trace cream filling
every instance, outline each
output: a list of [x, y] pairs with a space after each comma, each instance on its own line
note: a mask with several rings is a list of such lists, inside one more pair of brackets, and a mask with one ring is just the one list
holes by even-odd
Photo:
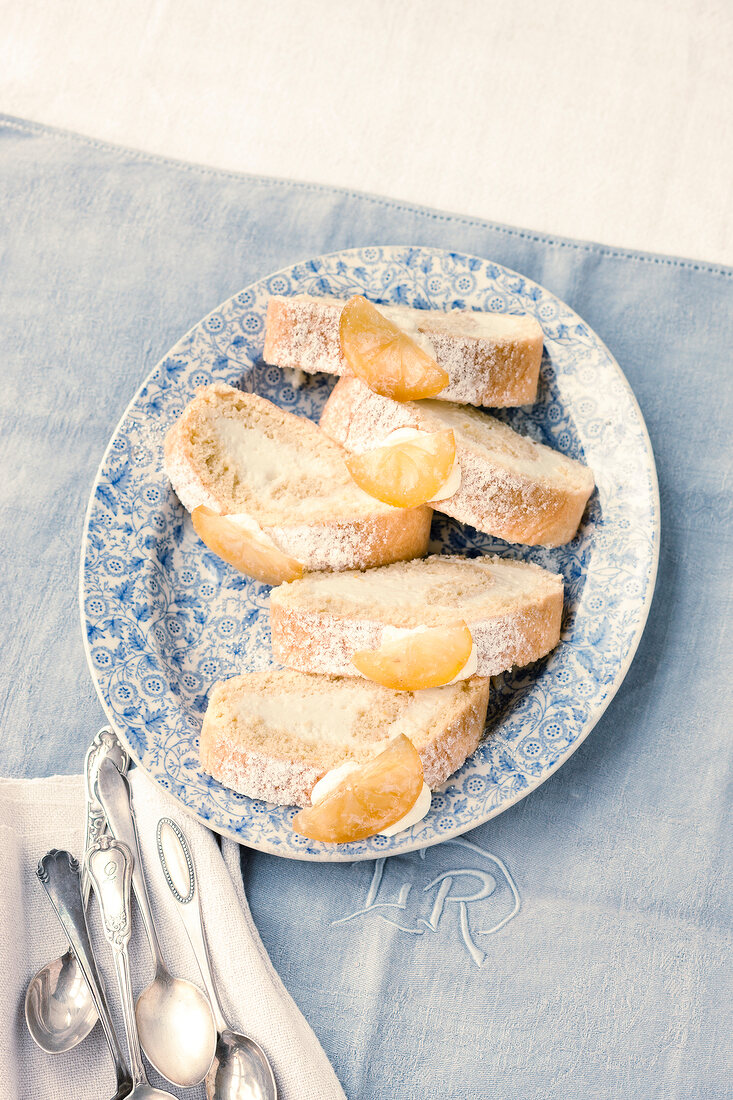
[[[423, 782], [421, 790], [415, 803], [405, 815], [393, 824], [383, 829], [379, 835], [392, 836], [411, 827], [425, 817], [430, 808], [432, 795], [429, 787]], [[311, 804], [319, 803], [338, 786], [344, 778], [362, 766], [350, 761], [330, 770], [315, 785], [311, 793]]]
[[252, 427], [232, 418], [224, 418], [215, 424], [213, 432], [222, 451], [227, 455], [228, 461], [236, 470], [242, 482], [258, 495], [266, 495], [276, 486], [291, 482], [296, 485], [303, 478], [328, 481], [333, 478], [333, 467], [328, 459], [300, 444], [281, 438], [273, 438], [260, 428]]
[[[461, 468], [456, 455], [450, 475], [432, 498], [430, 503], [439, 502], [453, 496], [461, 486]], [[380, 442], [379, 447], [390, 446], [420, 437], [421, 435], [432, 434], [415, 428], [404, 427], [391, 432]]]
[[[398, 627], [387, 625], [383, 630], [380, 642], [380, 646], [405, 638], [423, 633], [432, 628], [422, 625], [414, 628]], [[452, 684], [473, 676], [477, 670], [477, 652], [475, 642], [472, 637], [472, 645], [470, 654], [465, 664], [459, 671], [447, 684]]]
[[399, 307], [395, 307], [379, 305], [375, 307], [383, 316], [397, 327], [437, 363], [435, 348], [429, 337], [418, 329], [418, 318], [412, 315], [413, 311], [407, 312]]
[[340, 748], [358, 729], [364, 718], [375, 707], [375, 690], [364, 682], [354, 679], [343, 684], [338, 692], [315, 691], [310, 693], [287, 691], [270, 696], [258, 695], [247, 695], [242, 698], [237, 718], [244, 728], [254, 719], [259, 719], [272, 729], [290, 731], [309, 744], [334, 746]]
[[450, 402], [427, 399], [422, 404], [425, 410], [439, 419], [441, 429], [453, 429], [457, 443], [461, 441], [470, 448], [478, 446], [512, 471], [539, 479], [558, 477], [575, 485], [584, 472], [593, 477], [586, 467], [558, 451], [526, 435], [521, 434], [506, 424], [478, 409], [467, 410]]
[[222, 518], [226, 519], [242, 530], [244, 534], [259, 542], [269, 549], [277, 551], [279, 550], [274, 541], [264, 531], [258, 523], [248, 513], [239, 513], [235, 514], [228, 514]]
[[345, 777], [351, 774], [361, 766], [354, 762], [347, 762], [330, 770], [316, 783], [311, 792], [311, 804], [315, 804], [322, 801], [326, 797], [338, 786]]
[[391, 836], [406, 830], [410, 828], [424, 818], [430, 810], [432, 795], [430, 788], [423, 782], [422, 788], [414, 805], [405, 815], [392, 825], [384, 828], [378, 835]]
[[395, 305], [378, 305], [379, 311], [412, 338], [417, 326], [427, 320], [442, 331], [464, 334], [478, 338], [499, 340], [516, 339], [533, 339], [542, 335], [542, 328], [537, 320], [530, 314], [515, 314], [465, 309], [424, 309]]

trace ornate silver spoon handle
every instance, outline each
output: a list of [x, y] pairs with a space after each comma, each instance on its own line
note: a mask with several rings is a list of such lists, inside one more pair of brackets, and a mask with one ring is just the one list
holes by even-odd
[[147, 1081], [141, 1055], [136, 1023], [129, 965], [128, 947], [131, 931], [130, 891], [132, 867], [132, 857], [126, 845], [105, 835], [101, 837], [91, 846], [86, 857], [88, 872], [99, 902], [105, 938], [112, 948], [120, 993], [131, 1064], [134, 1088]]
[[132, 872], [132, 883], [140, 909], [157, 970], [166, 970], [150, 906], [143, 870], [128, 780], [119, 771], [112, 760], [105, 760], [100, 764], [97, 780], [97, 793], [104, 810], [109, 828], [113, 836], [126, 845], [133, 857]]
[[131, 1078], [121, 1051], [112, 1022], [103, 984], [97, 968], [86, 925], [80, 885], [79, 864], [68, 851], [54, 849], [50, 851], [38, 862], [37, 874], [65, 930], [89, 988], [107, 1040], [117, 1076], [118, 1088], [126, 1083], [131, 1083]]
[[[98, 771], [102, 760], [110, 758], [121, 773], [125, 773], [129, 765], [129, 755], [120, 743], [111, 727], [107, 726], [99, 730], [90, 745], [85, 758], [86, 822], [84, 852], [106, 831], [106, 820], [103, 808], [97, 796], [96, 787]], [[81, 869], [81, 878], [82, 896], [85, 908], [88, 903], [90, 887], [85, 861]]]
[[157, 827], [157, 842], [159, 857], [168, 887], [177, 903], [180, 916], [193, 950], [213, 1012], [217, 1030], [220, 1034], [227, 1026], [215, 988], [204, 930], [194, 866], [187, 840], [179, 825], [171, 818], [161, 818]]

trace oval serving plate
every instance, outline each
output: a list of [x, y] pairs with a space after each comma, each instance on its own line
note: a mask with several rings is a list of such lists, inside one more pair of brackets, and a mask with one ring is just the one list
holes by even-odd
[[[659, 547], [659, 501], [654, 461], [643, 417], [622, 372], [602, 342], [572, 310], [539, 285], [495, 263], [462, 254], [417, 247], [371, 247], [330, 254], [292, 266], [255, 283], [225, 302], [184, 336], [152, 372], [129, 405], [103, 457], [88, 507], [81, 560], [81, 618], [88, 661], [103, 707], [137, 763], [192, 814], [212, 829], [257, 849], [305, 860], [350, 861], [409, 851], [455, 837], [505, 810], [547, 779], [585, 739], [617, 691], [637, 648], [653, 593]], [[301, 292], [342, 297], [361, 292], [374, 300], [430, 308], [469, 308], [534, 314], [544, 329], [545, 343], [540, 390], [535, 406], [496, 414], [521, 431], [591, 465], [597, 484], [579, 533], [569, 545], [551, 550], [510, 546], [434, 513], [432, 550], [473, 555], [487, 551], [530, 560], [564, 575], [566, 598], [562, 644], [539, 664], [494, 679], [484, 742], [442, 791], [434, 793], [429, 816], [404, 833], [340, 846], [321, 845], [293, 833], [290, 823], [295, 811], [233, 793], [199, 770], [197, 744], [208, 691], [215, 680], [271, 665], [267, 608], [269, 588], [234, 571], [202, 546], [165, 476], [161, 460], [164, 434], [201, 385], [221, 380], [261, 394], [286, 409], [317, 420], [334, 379], [315, 375], [302, 381], [261, 361], [268, 296]]]

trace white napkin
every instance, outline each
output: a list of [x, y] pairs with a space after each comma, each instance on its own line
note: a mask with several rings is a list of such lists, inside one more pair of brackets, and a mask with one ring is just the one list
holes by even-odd
[[[188, 839], [196, 867], [214, 975], [227, 1021], [259, 1042], [272, 1062], [281, 1100], [345, 1100], [343, 1091], [321, 1046], [276, 974], [254, 925], [242, 887], [237, 844], [223, 840], [221, 852], [213, 834], [183, 813], [180, 805], [151, 783], [139, 768], [129, 775], [151, 904], [166, 961], [173, 973], [202, 984], [192, 952], [158, 861], [155, 840], [157, 821], [164, 815], [178, 821]], [[84, 794], [82, 776], [30, 780], [0, 780], [0, 1097], [16, 1100], [99, 1100], [114, 1095], [115, 1085], [112, 1064], [99, 1026], [73, 1052], [49, 1057], [30, 1039], [24, 1020], [24, 997], [28, 981], [38, 968], [67, 950], [65, 935], [34, 872], [39, 858], [50, 848], [66, 848], [79, 858], [83, 855]], [[116, 1019], [121, 1048], [127, 1053], [110, 953], [100, 931], [95, 899], [91, 903], [92, 938]], [[136, 995], [152, 977], [152, 961], [137, 910], [133, 905], [134, 928], [130, 948], [133, 984]], [[205, 1089], [176, 1090], [150, 1069], [150, 1081], [180, 1097], [204, 1099]]]

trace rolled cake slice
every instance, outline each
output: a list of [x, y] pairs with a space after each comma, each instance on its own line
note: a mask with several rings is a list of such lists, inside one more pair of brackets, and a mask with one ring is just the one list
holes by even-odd
[[[377, 306], [380, 312], [420, 344], [449, 376], [449, 383], [438, 395], [437, 400], [498, 407], [528, 404], [535, 401], [543, 346], [543, 330], [535, 318], [525, 314], [518, 315], [457, 309], [448, 311], [415, 309], [404, 306]], [[341, 349], [339, 338], [339, 320], [345, 302], [334, 298], [297, 295], [292, 297], [272, 297], [268, 304], [264, 352], [265, 362], [279, 366], [300, 369], [308, 373], [352, 374]]]
[[533, 564], [491, 556], [473, 559], [436, 555], [417, 561], [391, 565], [364, 573], [345, 572], [333, 577], [315, 573], [273, 589], [269, 600], [273, 656], [283, 665], [303, 672], [352, 676], [360, 675], [352, 662], [355, 652], [377, 649], [397, 631], [446, 626], [465, 621], [473, 640], [477, 676], [492, 676], [516, 666], [526, 665], [544, 656], [559, 643], [563, 602], [563, 578]]
[[366, 680], [308, 675], [291, 670], [271, 669], [235, 677], [216, 684], [211, 692], [200, 738], [200, 759], [202, 768], [224, 785], [246, 795], [279, 804], [309, 805], [312, 788], [326, 773], [347, 763], [362, 764], [380, 753], [395, 736], [405, 733], [420, 755], [426, 785], [435, 789], [457, 770], [478, 745], [484, 728], [490, 680], [476, 677], [451, 685], [417, 692], [395, 692]]
[[406, 428], [432, 433], [447, 429], [454, 432], [457, 466], [460, 471], [460, 486], [448, 497], [430, 502], [434, 509], [486, 533], [514, 543], [555, 547], [573, 539], [594, 486], [593, 472], [584, 464], [517, 433], [512, 428], [483, 411], [434, 401], [398, 402], [374, 393], [357, 378], [343, 377], [336, 383], [319, 421], [324, 432], [352, 453], [362, 453], [384, 444], [392, 433]]
[[[426, 551], [432, 512], [427, 506], [403, 509], [379, 503], [356, 486], [345, 467], [343, 449], [310, 421], [285, 411], [259, 396], [219, 383], [202, 388], [167, 434], [164, 449], [165, 470], [183, 506], [194, 514], [194, 526], [211, 548], [246, 572], [272, 584], [310, 570], [366, 568], [423, 555]], [[236, 552], [238, 539], [256, 554], [247, 553], [241, 561]], [[278, 576], [277, 566], [284, 562], [290, 566]]]

